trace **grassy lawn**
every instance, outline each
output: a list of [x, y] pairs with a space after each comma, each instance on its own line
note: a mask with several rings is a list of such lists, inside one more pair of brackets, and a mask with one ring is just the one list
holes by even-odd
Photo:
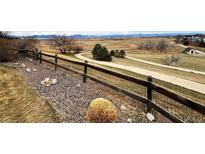
[[[179, 62], [175, 64], [171, 65], [172, 66], [183, 68], [190, 69], [198, 71], [202, 71], [205, 72], [205, 56], [196, 56], [184, 54], [180, 54], [179, 56], [180, 58]], [[135, 58], [136, 58], [157, 63], [162, 64], [161, 59], [165, 57], [168, 54], [151, 54], [153, 55], [149, 54], [129, 54], [128, 56]]]
[[18, 74], [17, 74], [15, 68], [0, 65], [0, 122], [22, 122], [20, 123], [27, 122], [39, 122], [43, 123], [48, 122], [60, 122], [60, 118], [52, 107], [47, 100], [39, 96], [30, 86], [26, 84], [22, 77]]

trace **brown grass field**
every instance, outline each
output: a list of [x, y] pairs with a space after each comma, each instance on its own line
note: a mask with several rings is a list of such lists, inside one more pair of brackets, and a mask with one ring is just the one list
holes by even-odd
[[55, 111], [52, 107], [47, 99], [41, 97], [24, 81], [23, 77], [18, 74], [17, 74], [15, 69], [11, 67], [0, 65], [0, 122], [18, 122], [23, 123], [21, 122], [34, 123], [42, 122], [46, 123], [55, 122], [60, 122], [61, 118]]
[[[124, 49], [128, 55], [131, 54], [146, 54], [144, 53], [151, 54], [149, 53], [153, 54], [153, 52], [145, 50], [141, 50], [137, 49], [137, 46], [141, 43], [148, 40], [156, 40], [154, 41], [162, 40], [162, 39], [167, 41], [170, 42], [174, 40], [173, 38], [126, 38], [124, 39], [76, 39], [76, 43], [84, 48], [84, 52], [86, 53], [90, 53], [92, 50], [95, 44], [98, 43], [102, 45], [107, 47], [109, 50], [120, 49]], [[55, 53], [56, 51], [55, 49], [51, 48], [49, 44], [49, 40], [41, 40], [38, 47], [43, 51], [47, 52], [51, 52]], [[183, 50], [182, 49], [181, 47], [173, 47], [172, 49], [167, 52], [167, 54], [173, 53], [179, 53]], [[156, 51], [155, 54], [158, 54]]]

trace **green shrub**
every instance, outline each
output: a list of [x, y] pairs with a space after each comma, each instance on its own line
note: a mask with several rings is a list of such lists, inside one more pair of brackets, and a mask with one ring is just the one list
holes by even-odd
[[111, 56], [115, 56], [115, 51], [113, 50], [111, 50], [110, 53]]
[[110, 55], [120, 58], [125, 58], [126, 54], [124, 50], [120, 50], [120, 52], [117, 48], [114, 52], [114, 50], [111, 50]]
[[93, 54], [93, 59], [99, 60], [102, 61], [112, 61], [112, 58], [109, 52], [106, 47], [99, 45], [101, 44], [96, 44], [91, 53]]
[[96, 123], [111, 123], [116, 121], [117, 119], [118, 113], [117, 115], [117, 110], [114, 104], [113, 104], [109, 101], [106, 99], [102, 98], [98, 98], [92, 101], [91, 102], [87, 112], [85, 118], [87, 122]]
[[126, 54], [124, 50], [120, 50], [120, 51], [117, 57], [121, 58], [125, 58]]

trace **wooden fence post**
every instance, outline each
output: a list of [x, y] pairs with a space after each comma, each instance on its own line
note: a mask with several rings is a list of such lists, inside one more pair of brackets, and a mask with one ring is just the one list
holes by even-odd
[[26, 59], [27, 53], [26, 48], [22, 49], [21, 50], [23, 54], [23, 59]]
[[57, 68], [57, 54], [55, 54], [55, 72]]
[[87, 65], [88, 61], [85, 61], [84, 65], [84, 69], [83, 80], [84, 84], [86, 82], [87, 74]]
[[148, 76], [147, 80], [148, 78], [148, 84], [149, 82], [147, 89], [147, 98], [149, 101], [147, 105], [147, 112], [150, 113], [151, 113], [152, 107], [150, 101], [152, 101], [152, 84], [153, 80], [151, 76]]
[[33, 55], [33, 60], [35, 60], [35, 53], [36, 52], [32, 51]]
[[42, 64], [42, 52], [41, 51], [39, 52], [40, 64]]

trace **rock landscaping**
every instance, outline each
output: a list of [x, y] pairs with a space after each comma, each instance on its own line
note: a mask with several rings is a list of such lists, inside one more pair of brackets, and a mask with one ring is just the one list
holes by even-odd
[[[154, 120], [149, 120], [146, 114], [146, 105], [131, 98], [121, 93], [95, 82], [88, 79], [86, 83], [83, 83], [82, 76], [78, 74], [73, 73], [59, 69], [56, 71], [54, 70], [54, 66], [44, 63], [41, 66], [37, 63], [31, 62], [27, 59], [28, 60], [21, 60], [17, 61], [20, 65], [15, 65], [14, 63], [6, 64], [16, 67], [17, 72], [19, 72], [32, 87], [42, 96], [48, 98], [55, 110], [64, 117], [64, 122], [85, 122], [85, 115], [88, 109], [89, 105], [91, 101], [97, 98], [104, 98], [112, 102], [116, 106], [118, 114], [117, 122], [133, 123], [138, 122], [151, 122]], [[156, 114], [154, 122], [170, 122], [169, 120], [162, 116]], [[31, 71], [28, 73], [25, 68], [30, 68]], [[35, 72], [32, 68], [35, 68]]]

